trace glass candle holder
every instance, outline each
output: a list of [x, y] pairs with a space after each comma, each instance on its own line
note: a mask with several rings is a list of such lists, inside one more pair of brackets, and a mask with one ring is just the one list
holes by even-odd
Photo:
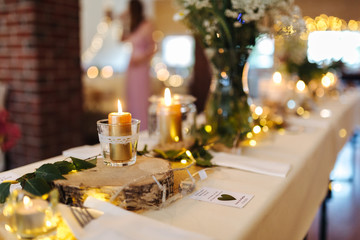
[[56, 237], [56, 231], [59, 221], [59, 214], [57, 209], [58, 201], [58, 192], [56, 189], [42, 196], [35, 196], [23, 190], [15, 190], [11, 193], [6, 202], [3, 211], [6, 220], [5, 227], [6, 230], [15, 234], [20, 239], [38, 239]]
[[132, 119], [131, 123], [117, 124], [109, 124], [108, 119], [105, 119], [97, 121], [97, 127], [101, 150], [104, 161], [105, 164], [111, 166], [126, 166], [134, 164], [136, 161], [136, 156], [139, 133], [140, 125], [140, 120]]
[[150, 104], [148, 115], [148, 128], [149, 136], [153, 139], [160, 145], [174, 144], [191, 140], [196, 126], [196, 116], [197, 112], [195, 104], [195, 97], [188, 95], [179, 95], [175, 94], [172, 98], [172, 102], [171, 105], [164, 105], [164, 98], [159, 96], [152, 96], [149, 98]]

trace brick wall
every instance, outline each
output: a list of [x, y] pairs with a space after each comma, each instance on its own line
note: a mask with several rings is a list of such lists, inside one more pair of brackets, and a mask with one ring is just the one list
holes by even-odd
[[10, 150], [7, 156], [8, 160], [8, 168], [12, 168], [61, 154], [62, 150], [82, 144], [81, 126], [82, 116], [82, 95], [80, 59], [79, 54], [80, 50], [79, 31], [79, 0], [3, 0], [0, 6], [0, 81], [7, 82], [9, 87], [6, 105], [12, 120], [21, 126], [22, 137], [16, 146]]

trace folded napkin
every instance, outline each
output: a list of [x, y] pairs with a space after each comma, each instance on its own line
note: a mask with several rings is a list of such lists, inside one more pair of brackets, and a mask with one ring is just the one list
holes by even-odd
[[91, 146], [89, 145], [85, 145], [83, 146], [77, 147], [66, 150], [65, 149], [62, 153], [63, 156], [68, 157], [73, 157], [81, 159], [86, 159], [91, 158], [97, 156], [101, 153], [100, 145], [95, 145]]
[[286, 176], [290, 169], [290, 164], [274, 162], [266, 160], [263, 160], [251, 157], [244, 156], [225, 153], [212, 153], [213, 157], [212, 162], [214, 165], [233, 168], [250, 171], [253, 172], [268, 175], [282, 177], [286, 177]]
[[98, 218], [92, 221], [87, 225], [85, 227], [83, 236], [78, 239], [81, 240], [93, 240], [102, 239], [113, 240], [117, 239], [128, 240], [146, 239], [149, 240], [153, 239], [160, 240], [166, 240], [170, 239], [175, 240], [208, 240], [212, 238], [192, 232], [186, 231], [164, 223], [140, 215], [129, 211], [127, 211], [110, 203], [99, 200], [92, 197], [88, 197], [83, 205], [104, 212], [104, 214]]

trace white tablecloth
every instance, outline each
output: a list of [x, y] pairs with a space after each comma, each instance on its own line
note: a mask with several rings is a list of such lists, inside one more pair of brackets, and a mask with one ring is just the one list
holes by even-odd
[[[254, 157], [268, 161], [291, 164], [291, 169], [285, 178], [266, 175], [228, 168], [218, 168], [210, 174], [208, 178], [200, 182], [196, 188], [200, 188], [204, 186], [222, 189], [234, 192], [253, 194], [254, 198], [242, 209], [230, 207], [194, 200], [186, 197], [161, 210], [146, 211], [141, 214], [182, 229], [198, 233], [219, 239], [301, 239], [305, 236], [320, 205], [326, 194], [330, 171], [333, 167], [338, 153], [349, 138], [356, 126], [360, 124], [360, 91], [349, 91], [338, 100], [326, 100], [320, 105], [320, 109], [328, 109], [332, 112], [330, 118], [321, 118], [319, 112], [312, 112], [310, 119], [290, 119], [294, 125], [303, 127], [304, 131], [296, 133], [271, 134], [256, 146], [244, 149], [242, 154], [249, 157]], [[0, 177], [11, 174], [21, 175], [31, 171], [46, 162], [52, 162], [65, 159], [60, 156], [1, 173]], [[340, 137], [339, 132], [343, 128], [348, 133], [344, 138]]]

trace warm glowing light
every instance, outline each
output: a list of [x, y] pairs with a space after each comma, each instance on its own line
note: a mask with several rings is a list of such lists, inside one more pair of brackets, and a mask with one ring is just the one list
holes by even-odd
[[186, 159], [182, 159], [180, 162], [183, 164], [186, 164], [187, 162], [187, 160]]
[[273, 75], [273, 82], [277, 84], [281, 84], [282, 80], [282, 76], [280, 72], [275, 72]]
[[249, 141], [250, 146], [255, 147], [257, 143], [255, 139], [254, 141], [253, 139]]
[[164, 33], [162, 31], [158, 30], [157, 30], [152, 33], [152, 37], [155, 42], [161, 42], [164, 37]]
[[155, 72], [157, 72], [162, 69], [167, 69], [166, 63], [165, 65], [163, 62], [158, 62], [154, 67]]
[[303, 115], [305, 111], [303, 107], [298, 107], [297, 110], [297, 114], [301, 116], [302, 115]]
[[257, 134], [261, 132], [261, 127], [258, 125], [257, 125], [253, 127], [253, 131], [256, 135]]
[[316, 24], [317, 29], [320, 31], [326, 31], [328, 27], [326, 22], [324, 21], [326, 20], [321, 20], [323, 19], [319, 20]]
[[320, 98], [324, 96], [325, 94], [325, 92], [323, 88], [320, 88], [316, 89], [316, 93], [315, 91], [316, 96]]
[[336, 81], [335, 75], [331, 72], [327, 72], [326, 75], [330, 80], [330, 85], [335, 85]]
[[248, 132], [246, 136], [248, 138], [252, 138], [253, 136], [254, 135], [250, 132]]
[[99, 71], [97, 67], [93, 66], [92, 66], [88, 68], [87, 72], [87, 76], [92, 79], [97, 77], [99, 73]]
[[259, 117], [256, 113], [252, 113], [252, 116], [253, 120], [257, 120]]
[[212, 126], [210, 125], [206, 125], [204, 128], [207, 133], [210, 133], [212, 130]]
[[31, 200], [28, 196], [24, 196], [23, 201], [24, 206], [27, 208], [33, 207], [32, 206], [33, 204]]
[[162, 81], [166, 81], [169, 78], [170, 74], [168, 70], [164, 68], [160, 69], [156, 72], [156, 73], [158, 80]]
[[278, 125], [279, 125], [283, 124], [283, 120], [282, 116], [277, 116], [274, 118], [274, 122]]
[[113, 76], [113, 68], [110, 66], [106, 66], [102, 68], [101, 72], [101, 76], [104, 78], [109, 78]]
[[97, 51], [102, 47], [103, 43], [103, 39], [100, 37], [95, 37], [92, 41], [91, 45], [91, 49], [94, 49], [92, 50]]
[[12, 232], [13, 231], [11, 227], [7, 224], [5, 224], [5, 230], [9, 231], [7, 232]]
[[183, 84], [184, 80], [180, 75], [173, 75], [171, 76], [170, 76], [169, 80], [169, 84], [173, 87], [179, 87]]
[[171, 97], [171, 93], [169, 88], [166, 88], [164, 92], [164, 102], [166, 106], [170, 106], [172, 101]]
[[196, 161], [193, 156], [191, 152], [189, 150], [185, 150], [187, 151], [185, 152], [188, 157], [193, 161]]
[[311, 114], [310, 115], [310, 111], [306, 111], [308, 110], [304, 111], [303, 115], [301, 116], [305, 119], [309, 119]]
[[53, 224], [49, 221], [45, 221], [47, 222], [45, 223], [47, 227], [51, 227], [52, 225]]
[[350, 20], [348, 24], [348, 26], [349, 30], [356, 31], [358, 30], [358, 25], [357, 21], [353, 20]]
[[330, 87], [331, 83], [331, 79], [326, 75], [322, 77], [321, 81], [322, 85], [326, 88]]
[[269, 127], [268, 126], [264, 126], [262, 129], [263, 132], [268, 132], [269, 131]]
[[320, 116], [323, 118], [327, 118], [331, 117], [331, 111], [328, 109], [322, 109], [320, 112]]
[[263, 108], [259, 106], [255, 108], [255, 112], [257, 115], [261, 115], [263, 112]]
[[278, 134], [281, 135], [285, 135], [285, 129], [284, 128], [280, 128], [279, 130], [278, 128]]
[[221, 77], [223, 78], [227, 78], [227, 76], [226, 71], [225, 73], [224, 71], [220, 73]]
[[175, 142], [179, 142], [179, 136], [175, 136], [174, 139]]
[[265, 126], [267, 124], [267, 120], [264, 118], [260, 119], [260, 122], [259, 122], [261, 126]]
[[123, 111], [122, 110], [122, 106], [120, 101], [118, 98], [118, 113], [120, 113], [120, 115]]
[[296, 88], [301, 92], [304, 91], [306, 86], [304, 81], [300, 80], [298, 80], [296, 84]]
[[346, 129], [343, 128], [339, 130], [339, 135], [341, 138], [345, 138], [347, 134], [347, 133]]

